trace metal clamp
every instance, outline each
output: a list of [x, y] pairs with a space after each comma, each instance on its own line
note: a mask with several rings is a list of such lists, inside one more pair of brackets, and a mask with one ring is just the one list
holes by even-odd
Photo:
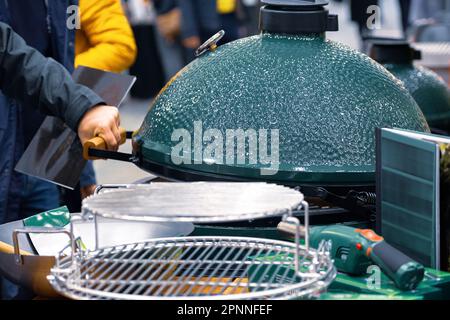
[[295, 229], [294, 228], [293, 232], [289, 230], [289, 233], [293, 233], [295, 240], [296, 247], [294, 260], [295, 268], [296, 273], [302, 276], [305, 276], [305, 274], [301, 272], [299, 260], [300, 256], [300, 247], [301, 249], [300, 241], [300, 237], [303, 235], [305, 239], [305, 244], [306, 252], [309, 252], [310, 247], [309, 234], [309, 205], [306, 201], [302, 201], [302, 202], [298, 210], [304, 209], [304, 226], [302, 229], [299, 219], [296, 217], [294, 217], [292, 211], [283, 217], [282, 222], [289, 224], [294, 225]]
[[222, 39], [225, 34], [225, 30], [220, 30], [219, 32], [214, 35], [205, 42], [197, 49], [195, 53], [196, 57], [198, 57], [208, 51], [214, 51], [217, 47], [217, 43]]
[[[94, 223], [94, 228], [95, 250], [99, 250], [99, 231], [98, 218], [97, 214], [96, 214], [95, 214], [74, 213], [71, 217], [70, 226], [70, 232], [73, 236], [74, 238], [74, 223], [78, 221], [93, 221]], [[103, 189], [112, 188], [112, 189], [119, 188], [127, 188], [128, 185], [99, 185], [94, 193], [94, 196]]]
[[15, 258], [17, 264], [23, 264], [23, 258], [20, 252], [20, 247], [18, 239], [18, 234], [29, 234], [33, 233], [42, 234], [52, 234], [61, 233], [65, 234], [69, 236], [72, 250], [71, 255], [72, 261], [76, 249], [73, 234], [69, 231], [63, 228], [59, 228], [37, 227], [26, 227], [22, 229], [17, 229], [13, 231], [13, 242]]

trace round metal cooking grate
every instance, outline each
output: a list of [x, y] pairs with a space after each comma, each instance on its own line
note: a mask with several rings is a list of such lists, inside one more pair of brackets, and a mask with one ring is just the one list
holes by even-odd
[[131, 299], [135, 300], [150, 299], [268, 299], [304, 297], [308, 298], [323, 291], [335, 277], [336, 271], [328, 253], [324, 248], [306, 251], [303, 247], [299, 247], [299, 273], [295, 273], [295, 263], [294, 259], [297, 248], [293, 243], [261, 239], [225, 237], [190, 237], [186, 238], [167, 238], [132, 244], [107, 248], [77, 256], [76, 263], [68, 257], [61, 259], [58, 266], [52, 269], [49, 281], [58, 292], [72, 299]]

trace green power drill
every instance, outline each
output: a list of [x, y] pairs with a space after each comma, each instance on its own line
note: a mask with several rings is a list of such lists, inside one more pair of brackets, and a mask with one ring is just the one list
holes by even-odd
[[[330, 254], [334, 260], [335, 265], [338, 271], [354, 275], [359, 275], [366, 274], [368, 267], [374, 264], [378, 266], [395, 284], [401, 290], [414, 290], [424, 277], [424, 267], [390, 245], [380, 236], [370, 229], [358, 229], [341, 225], [329, 225], [331, 226], [310, 227], [310, 246], [316, 249], [321, 241], [331, 241], [332, 245]], [[281, 222], [278, 226], [279, 230], [290, 235], [295, 234], [295, 226], [285, 222]], [[304, 234], [304, 230], [300, 232]]]

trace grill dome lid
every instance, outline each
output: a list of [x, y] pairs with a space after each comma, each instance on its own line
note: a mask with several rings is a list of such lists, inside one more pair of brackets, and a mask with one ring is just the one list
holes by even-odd
[[430, 69], [414, 64], [414, 60], [421, 60], [421, 52], [411, 47], [410, 43], [404, 40], [376, 38], [370, 40], [370, 56], [377, 61], [382, 64], [395, 76], [403, 82], [405, 86], [414, 98], [424, 114], [431, 128], [450, 133], [450, 91], [443, 79]]
[[[332, 186], [375, 185], [375, 127], [395, 127], [421, 131], [429, 130], [423, 114], [402, 83], [384, 68], [368, 57], [339, 43], [325, 39], [325, 32], [268, 32], [263, 16], [268, 10], [284, 12], [275, 14], [322, 11], [326, 13], [328, 27], [329, 15], [323, 7], [326, 1], [286, 1], [264, 0], [261, 16], [263, 33], [226, 44], [204, 54], [180, 71], [159, 94], [134, 139], [134, 151], [139, 157], [143, 168], [174, 179], [225, 179], [274, 181], [288, 184]], [[278, 140], [271, 130], [279, 131], [279, 160], [277, 171], [269, 171], [269, 175], [263, 169], [270, 166], [262, 160], [260, 151], [264, 148], [264, 142], [255, 153], [247, 142], [244, 152], [246, 163], [227, 162], [227, 131], [239, 129], [257, 134], [257, 140], [264, 136], [263, 129], [267, 129], [268, 145]], [[218, 142], [223, 148], [224, 157], [204, 157], [204, 152], [213, 140], [210, 136], [200, 136], [211, 128], [222, 135]], [[174, 148], [182, 139], [174, 131], [179, 128], [190, 137], [191, 150], [186, 148], [174, 156]], [[198, 152], [195, 147], [199, 142], [203, 149]], [[250, 161], [255, 155], [258, 159], [257, 164]], [[188, 160], [180, 164], [180, 158]], [[269, 149], [267, 155], [274, 151]]]

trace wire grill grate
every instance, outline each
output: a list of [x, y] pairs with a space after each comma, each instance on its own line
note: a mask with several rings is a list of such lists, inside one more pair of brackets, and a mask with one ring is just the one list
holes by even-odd
[[324, 251], [306, 250], [300, 246], [300, 273], [296, 273], [294, 267], [294, 257], [297, 246], [292, 243], [262, 239], [225, 237], [189, 237], [158, 239], [144, 242], [101, 249], [81, 255], [77, 255], [76, 262], [67, 257], [59, 259], [59, 267], [53, 269], [49, 280], [59, 291], [69, 297], [79, 299], [244, 299], [308, 297], [312, 294], [322, 291], [334, 279], [335, 270], [328, 254]]

